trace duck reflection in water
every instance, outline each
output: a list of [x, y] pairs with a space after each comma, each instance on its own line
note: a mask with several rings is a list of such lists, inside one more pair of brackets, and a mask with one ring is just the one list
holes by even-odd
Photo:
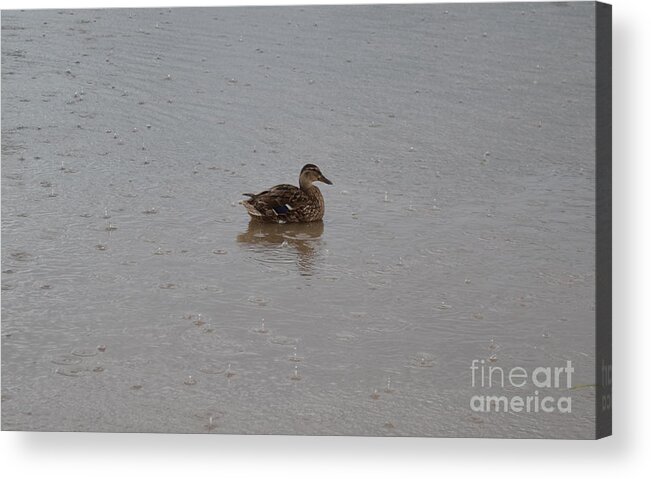
[[238, 243], [248, 244], [255, 251], [269, 256], [260, 261], [266, 263], [277, 263], [287, 259], [288, 253], [294, 257], [302, 275], [312, 276], [315, 261], [318, 257], [319, 250], [321, 246], [321, 237], [324, 230], [324, 223], [320, 221], [305, 223], [290, 223], [284, 224], [266, 223], [254, 219], [249, 222], [246, 232], [240, 233], [237, 238]]

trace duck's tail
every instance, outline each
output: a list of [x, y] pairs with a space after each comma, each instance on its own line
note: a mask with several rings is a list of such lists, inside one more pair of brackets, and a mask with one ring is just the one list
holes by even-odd
[[247, 210], [250, 216], [255, 217], [262, 217], [262, 216], [261, 212], [256, 209], [252, 202], [256, 195], [248, 193], [244, 193], [243, 195], [251, 197], [249, 198], [251, 199], [241, 200], [240, 202]]

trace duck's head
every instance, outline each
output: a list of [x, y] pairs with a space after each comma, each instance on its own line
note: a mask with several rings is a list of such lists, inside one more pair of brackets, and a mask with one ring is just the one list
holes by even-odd
[[319, 167], [313, 164], [306, 164], [302, 169], [300, 175], [300, 184], [307, 186], [316, 181], [320, 181], [329, 185], [332, 185], [332, 182], [323, 175], [320, 170]]

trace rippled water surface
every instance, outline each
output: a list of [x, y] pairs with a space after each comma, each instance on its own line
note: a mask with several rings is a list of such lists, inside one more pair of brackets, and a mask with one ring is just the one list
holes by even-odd
[[[474, 5], [42, 11], [3, 11], [2, 19], [2, 429], [313, 434], [589, 437], [593, 434], [594, 288], [594, 17], [589, 4]], [[509, 367], [562, 366], [570, 359], [576, 370], [572, 414], [480, 414], [469, 409], [471, 360]], [[335, 185], [321, 187], [327, 205], [324, 222], [304, 225], [250, 224], [239, 194], [297, 180], [303, 163], [317, 163]]]

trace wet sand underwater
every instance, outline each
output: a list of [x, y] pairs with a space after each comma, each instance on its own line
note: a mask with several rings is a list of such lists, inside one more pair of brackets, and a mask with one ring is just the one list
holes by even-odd
[[[591, 4], [430, 5], [13, 11], [2, 11], [2, 429], [9, 430], [118, 431], [213, 433], [541, 437], [588, 438], [594, 434], [594, 190], [594, 16]], [[481, 413], [470, 410], [472, 360], [506, 368], [574, 365], [574, 388], [553, 393], [572, 396], [572, 413]], [[324, 223], [285, 226], [250, 224], [239, 195], [283, 183], [295, 184], [304, 163], [316, 163], [335, 185], [319, 185], [327, 203]]]

